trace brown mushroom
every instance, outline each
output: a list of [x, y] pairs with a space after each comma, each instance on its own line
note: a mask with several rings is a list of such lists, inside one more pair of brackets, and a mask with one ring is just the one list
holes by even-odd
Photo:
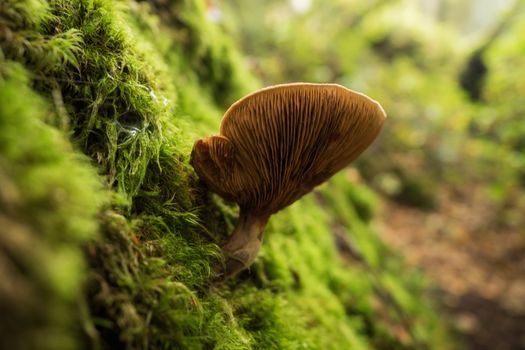
[[232, 105], [225, 114], [220, 127], [220, 135], [198, 140], [194, 145], [191, 162], [197, 173], [209, 189], [227, 200], [237, 202], [240, 208], [239, 222], [227, 241], [221, 246], [226, 259], [225, 276], [229, 277], [250, 266], [255, 259], [262, 242], [264, 228], [270, 216], [292, 203], [350, 163], [371, 144], [379, 132], [386, 116], [380, 104], [364, 95], [335, 84], [292, 83], [264, 88], [241, 99]]

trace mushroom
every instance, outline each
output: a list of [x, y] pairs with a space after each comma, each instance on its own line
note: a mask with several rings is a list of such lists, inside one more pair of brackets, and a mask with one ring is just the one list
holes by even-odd
[[196, 172], [209, 189], [228, 201], [236, 202], [241, 209], [237, 226], [221, 248], [225, 257], [224, 276], [229, 277], [250, 266], [255, 259], [262, 243], [264, 228], [270, 216], [294, 202], [350, 163], [369, 146], [379, 133], [386, 115], [380, 104], [364, 95], [335, 84], [292, 83], [268, 87], [249, 94], [232, 105], [224, 115], [220, 128], [220, 134], [196, 141], [192, 153], [191, 162]]

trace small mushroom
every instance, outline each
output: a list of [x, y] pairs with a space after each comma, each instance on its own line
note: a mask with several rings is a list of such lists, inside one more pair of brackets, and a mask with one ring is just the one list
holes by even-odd
[[241, 99], [232, 105], [224, 115], [218, 135], [198, 140], [194, 145], [191, 162], [196, 172], [209, 189], [227, 200], [239, 203], [240, 213], [238, 224], [222, 248], [226, 261], [224, 276], [229, 277], [250, 266], [255, 259], [262, 243], [264, 228], [270, 216], [294, 202], [350, 163], [371, 144], [380, 131], [386, 115], [380, 104], [364, 95], [335, 84], [292, 83], [264, 88]]

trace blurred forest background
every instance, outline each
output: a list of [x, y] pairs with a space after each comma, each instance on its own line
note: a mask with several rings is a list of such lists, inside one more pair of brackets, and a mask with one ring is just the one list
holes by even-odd
[[438, 298], [457, 328], [466, 334], [472, 349], [525, 349], [525, 233], [522, 229], [525, 223], [525, 1], [517, 0], [381, 0], [371, 1], [331, 0], [250, 1], [228, 0], [220, 2], [209, 14], [227, 28], [241, 46], [252, 69], [267, 85], [294, 81], [335, 82], [365, 93], [381, 102], [388, 115], [387, 123], [376, 146], [357, 162], [361, 176], [349, 175], [353, 181], [362, 181], [379, 193], [382, 199], [378, 232], [390, 246], [402, 253], [408, 264], [423, 269], [433, 280], [432, 294]]

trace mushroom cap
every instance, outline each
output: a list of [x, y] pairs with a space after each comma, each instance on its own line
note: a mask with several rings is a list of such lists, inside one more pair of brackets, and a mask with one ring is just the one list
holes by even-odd
[[271, 215], [294, 202], [350, 163], [369, 146], [378, 134], [386, 117], [385, 113], [380, 104], [366, 96], [336, 84], [293, 83], [273, 86], [259, 90], [239, 100], [228, 109], [223, 118], [219, 135], [199, 140], [194, 145], [191, 162], [197, 173], [210, 189], [225, 199], [237, 202], [242, 210], [257, 215]]

